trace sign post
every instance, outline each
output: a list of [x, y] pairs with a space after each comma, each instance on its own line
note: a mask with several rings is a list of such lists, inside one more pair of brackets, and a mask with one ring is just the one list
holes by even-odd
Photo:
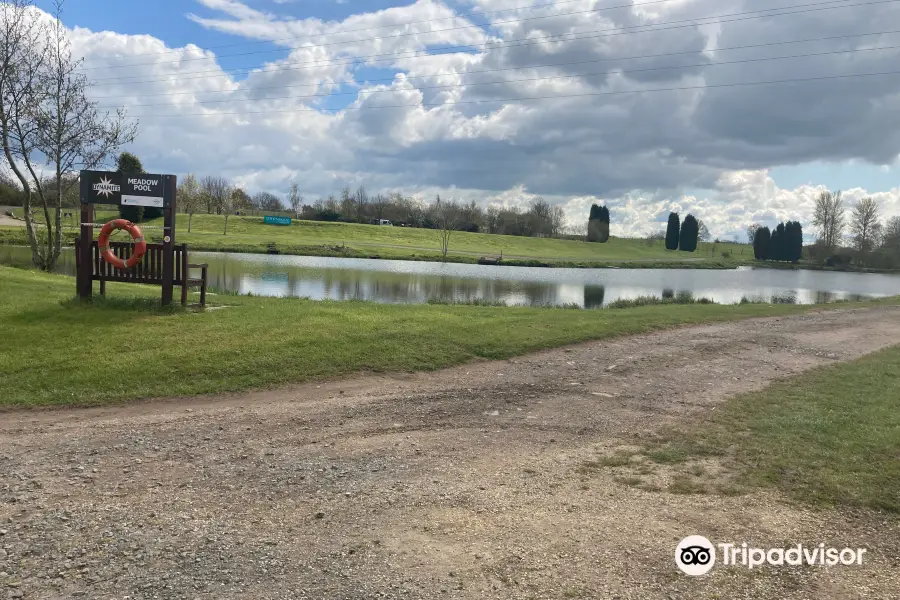
[[264, 224], [285, 225], [291, 225], [292, 221], [290, 217], [273, 216], [266, 215], [264, 218]]
[[90, 298], [92, 294], [93, 257], [92, 252], [94, 204], [105, 204], [119, 206], [138, 206], [162, 208], [164, 215], [164, 226], [162, 272], [162, 293], [161, 300], [163, 305], [171, 304], [173, 298], [175, 225], [177, 178], [173, 175], [147, 174], [130, 174], [114, 172], [84, 170], [80, 175], [81, 228], [78, 248], [77, 293], [81, 298]]

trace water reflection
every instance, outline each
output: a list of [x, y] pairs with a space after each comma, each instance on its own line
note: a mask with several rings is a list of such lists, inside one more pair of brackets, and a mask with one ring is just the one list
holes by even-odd
[[[423, 303], [429, 300], [502, 302], [511, 305], [577, 305], [589, 308], [604, 306], [617, 300], [649, 296], [672, 298], [687, 295], [727, 303], [755, 300], [771, 302], [808, 304], [900, 294], [900, 277], [888, 275], [741, 268], [725, 271], [682, 269], [553, 269], [334, 258], [204, 253], [191, 253], [192, 261], [209, 263], [210, 285], [216, 289], [271, 296], [291, 296], [341, 300], [354, 299], [393, 303]], [[29, 266], [30, 254], [26, 247], [0, 246], [0, 263]], [[69, 249], [61, 258], [59, 271], [74, 274], [74, 253]]]

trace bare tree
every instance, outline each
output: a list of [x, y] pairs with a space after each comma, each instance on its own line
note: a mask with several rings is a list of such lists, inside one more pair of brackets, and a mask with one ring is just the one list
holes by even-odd
[[298, 184], [295, 182], [291, 184], [289, 195], [289, 202], [292, 212], [295, 217], [299, 216], [300, 209], [303, 203], [303, 196], [299, 192]]
[[362, 223], [365, 219], [365, 211], [369, 201], [369, 198], [364, 187], [360, 186], [357, 190], [353, 199], [353, 205], [356, 215], [355, 217], [357, 222]]
[[889, 250], [900, 254], [900, 216], [896, 216], [889, 219], [883, 230], [882, 241], [883, 246]]
[[201, 182], [201, 193], [206, 207], [207, 213], [212, 213], [221, 214], [222, 206], [227, 200], [231, 193], [231, 186], [226, 178], [214, 176], [205, 176]]
[[552, 238], [558, 236], [563, 232], [565, 224], [565, 216], [564, 209], [559, 205], [552, 205], [549, 214], [549, 232]]
[[854, 205], [851, 217], [850, 228], [855, 248], [859, 254], [860, 261], [865, 265], [869, 253], [876, 247], [879, 240], [881, 226], [878, 219], [878, 205], [870, 196], [861, 200]]
[[819, 240], [827, 252], [831, 252], [841, 243], [845, 224], [844, 206], [841, 191], [835, 192], [823, 191], [816, 201], [813, 223], [818, 230]]
[[271, 212], [282, 211], [284, 208], [282, 201], [278, 196], [269, 192], [259, 192], [253, 197], [252, 202], [254, 207], [260, 210]]
[[757, 231], [761, 228], [761, 223], [754, 223], [747, 226], [746, 231], [749, 245], [753, 245]]
[[[71, 174], [81, 169], [92, 169], [102, 164], [119, 148], [135, 139], [137, 123], [127, 123], [124, 112], [102, 113], [97, 103], [88, 99], [89, 80], [80, 70], [81, 60], [74, 60], [61, 18], [63, 0], [56, 0], [54, 20], [47, 25], [29, 0], [10, 0], [0, 5], [0, 130], [5, 160], [22, 187], [26, 230], [34, 264], [44, 270], [53, 270], [61, 251], [61, 202], [77, 180]], [[52, 166], [54, 185], [47, 186], [41, 164]], [[32, 214], [40, 209], [43, 223], [36, 224]]]
[[381, 194], [379, 194], [370, 200], [373, 207], [376, 219], [381, 220], [384, 216], [385, 211], [389, 203], [389, 198]]
[[201, 209], [203, 201], [200, 184], [194, 174], [190, 173], [180, 182], [178, 192], [178, 206], [181, 210], [189, 215], [188, 228], [188, 233], [191, 233], [192, 218], [195, 213]]
[[712, 238], [710, 231], [701, 219], [698, 226], [698, 238], [700, 241], [709, 242]]
[[432, 214], [438, 229], [442, 258], [445, 262], [449, 247], [449, 241], [452, 233], [456, 226], [457, 208], [453, 203], [447, 202], [442, 202], [439, 195], [438, 195], [432, 209]]
[[224, 228], [223, 235], [227, 235], [228, 220], [230, 216], [236, 212], [240, 211], [250, 204], [250, 197], [240, 188], [235, 187], [230, 189], [223, 202], [221, 208], [221, 212], [224, 216]]

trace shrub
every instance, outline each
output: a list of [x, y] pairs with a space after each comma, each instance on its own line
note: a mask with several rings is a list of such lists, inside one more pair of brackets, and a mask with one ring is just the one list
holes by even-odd
[[680, 219], [678, 213], [671, 212], [668, 218], [668, 221], [665, 240], [666, 249], [671, 250], [677, 250], [679, 246], [680, 228]]

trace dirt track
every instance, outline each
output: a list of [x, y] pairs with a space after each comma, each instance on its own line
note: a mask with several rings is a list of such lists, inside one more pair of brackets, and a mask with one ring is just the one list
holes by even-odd
[[[732, 393], [761, 387], [772, 379], [900, 343], [900, 308], [878, 308], [695, 327], [555, 350], [507, 361], [478, 363], [430, 374], [367, 377], [222, 398], [200, 398], [139, 404], [111, 409], [0, 414], [0, 596], [32, 598], [579, 598], [900, 598], [900, 534], [896, 520], [861, 514], [815, 513], [790, 505], [769, 491], [738, 497], [684, 496], [642, 491], [616, 482], [609, 473], [582, 475], [577, 468], [603, 451], [668, 422], [708, 410]], [[676, 541], [695, 532], [716, 540], [767, 546], [795, 544], [869, 547], [864, 566], [745, 570], [717, 568], [703, 578], [689, 578], [674, 568]]]

